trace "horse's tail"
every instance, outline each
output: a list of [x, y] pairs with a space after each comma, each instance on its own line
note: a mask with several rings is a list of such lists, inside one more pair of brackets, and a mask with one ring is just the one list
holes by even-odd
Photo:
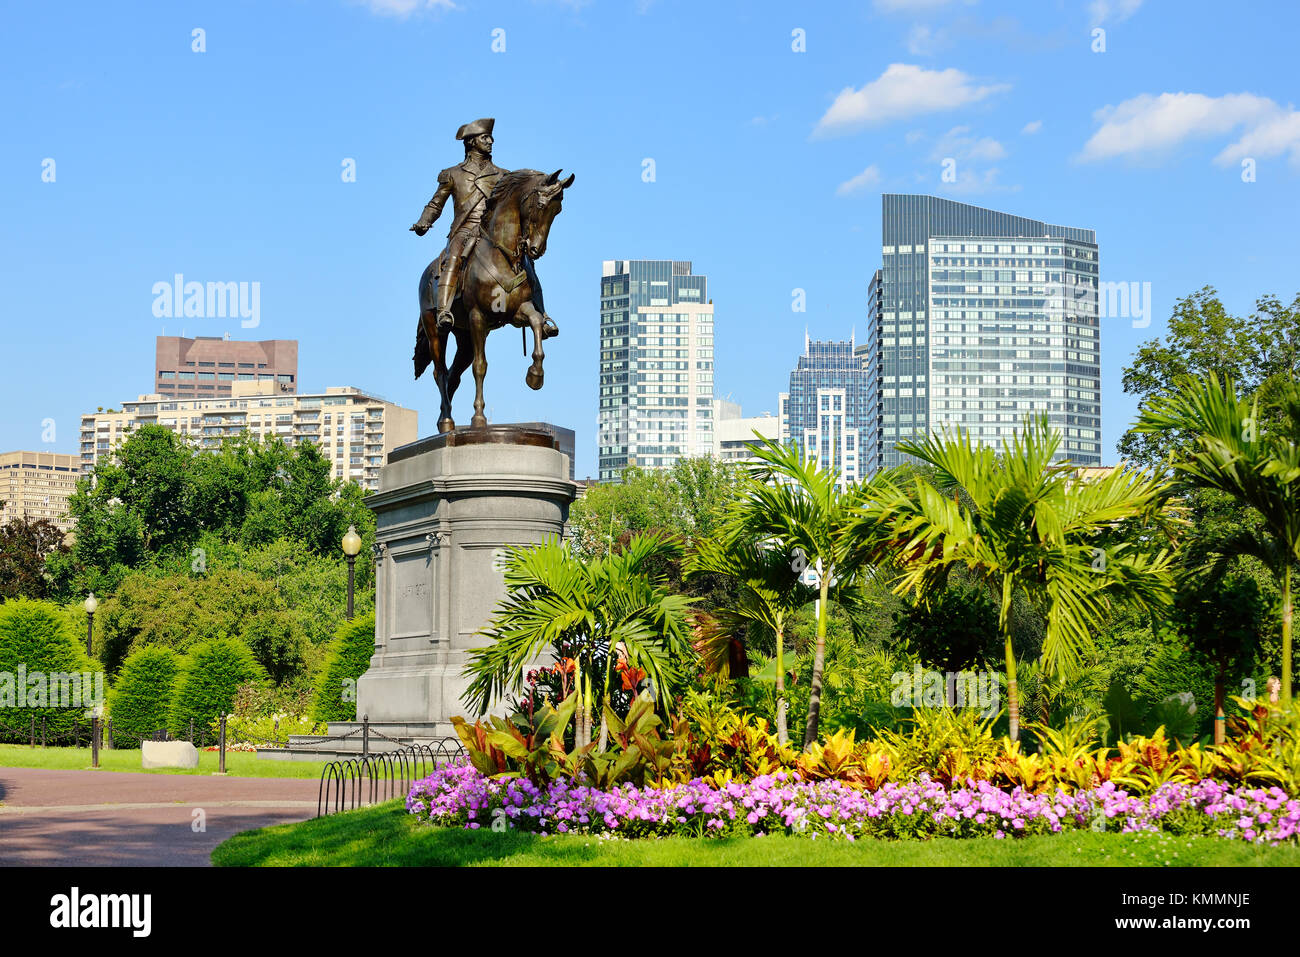
[[423, 317], [425, 312], [434, 310], [436, 301], [437, 272], [438, 260], [437, 258], [426, 267], [420, 279], [418, 291], [418, 298], [421, 314], [417, 321], [416, 340], [413, 358], [415, 378], [419, 379], [432, 360], [431, 348], [424, 328]]
[[415, 379], [419, 378], [431, 362], [432, 358], [428, 337], [424, 332], [423, 320], [421, 316], [417, 321], [416, 341], [413, 358]]

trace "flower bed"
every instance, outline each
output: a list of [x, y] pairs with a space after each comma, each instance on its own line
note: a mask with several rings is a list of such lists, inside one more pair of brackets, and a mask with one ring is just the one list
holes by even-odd
[[1012, 837], [1080, 829], [1117, 832], [1164, 831], [1176, 834], [1208, 834], [1266, 844], [1296, 842], [1300, 829], [1300, 801], [1279, 789], [1235, 787], [1211, 780], [1163, 785], [1144, 798], [1131, 795], [1110, 782], [1096, 788], [1045, 793], [1001, 789], [983, 781], [950, 788], [928, 778], [904, 784], [888, 783], [876, 790], [859, 790], [835, 780], [807, 781], [787, 771], [719, 784], [701, 778], [664, 788], [621, 785], [604, 792], [574, 780], [558, 779], [541, 788], [522, 778], [486, 778], [469, 764], [450, 764], [415, 783], [407, 798], [406, 809], [424, 822], [444, 826], [522, 830], [542, 834], [571, 832], [632, 838], [677, 835], [762, 835], [776, 832], [842, 838]]

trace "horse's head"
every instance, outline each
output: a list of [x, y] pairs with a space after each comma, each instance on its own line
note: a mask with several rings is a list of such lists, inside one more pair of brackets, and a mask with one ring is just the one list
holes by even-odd
[[557, 170], [548, 176], [526, 195], [520, 205], [521, 223], [521, 242], [524, 252], [533, 260], [539, 259], [545, 254], [547, 239], [552, 222], [561, 209], [563, 193], [574, 181], [574, 173], [561, 181], [559, 177], [561, 170]]

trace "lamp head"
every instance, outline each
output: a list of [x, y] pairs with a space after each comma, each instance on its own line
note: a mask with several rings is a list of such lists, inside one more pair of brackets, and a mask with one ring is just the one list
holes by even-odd
[[342, 541], [342, 548], [345, 555], [350, 558], [355, 556], [360, 552], [362, 544], [361, 536], [356, 531], [355, 526], [350, 526]]

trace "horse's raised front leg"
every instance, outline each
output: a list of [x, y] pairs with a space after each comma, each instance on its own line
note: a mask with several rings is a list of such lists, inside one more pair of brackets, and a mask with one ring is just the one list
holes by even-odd
[[542, 342], [546, 335], [544, 325], [546, 317], [529, 302], [525, 302], [518, 310], [518, 315], [527, 321], [533, 332], [534, 344], [532, 355], [533, 361], [526, 374], [526, 384], [533, 390], [541, 390], [544, 380], [544, 371], [543, 367], [544, 353], [542, 346]]
[[487, 369], [486, 340], [488, 332], [487, 321], [479, 308], [475, 305], [470, 312], [470, 337], [473, 350], [472, 369], [475, 381], [474, 415], [471, 420], [471, 428], [479, 429], [487, 427], [487, 420], [483, 413], [484, 407], [483, 384]]

